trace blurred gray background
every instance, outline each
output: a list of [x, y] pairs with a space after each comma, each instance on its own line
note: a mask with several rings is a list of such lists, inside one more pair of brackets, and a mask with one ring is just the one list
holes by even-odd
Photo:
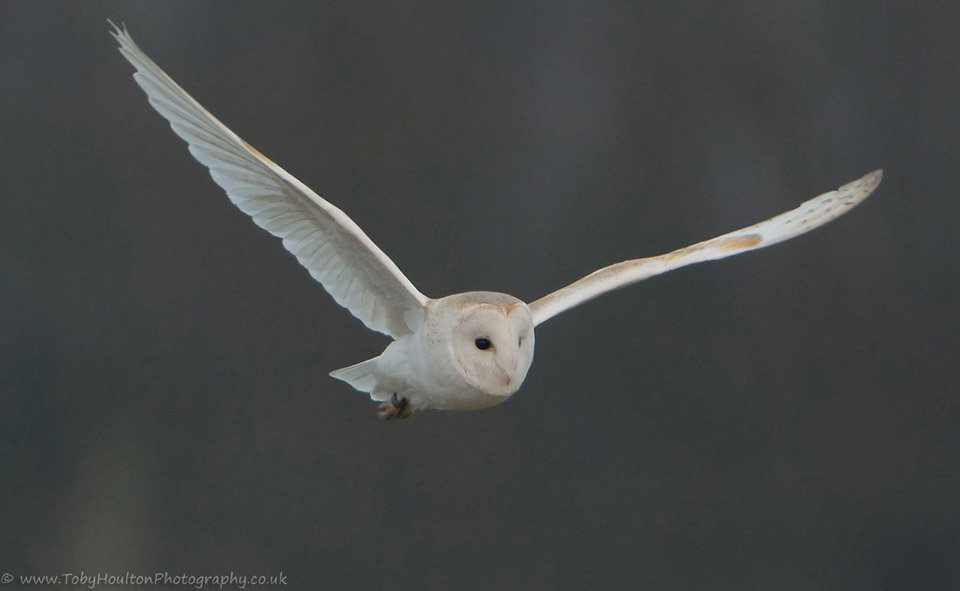
[[[960, 454], [958, 257], [960, 217], [960, 3], [879, 1], [554, 1], [336, 0], [312, 2], [0, 2], [0, 571], [15, 574], [97, 573], [286, 574], [290, 589], [956, 589], [960, 584]], [[668, 274], [592, 302], [539, 327], [535, 362], [521, 391], [503, 405], [473, 413], [422, 413], [407, 421], [380, 423], [369, 400], [326, 373], [376, 355], [388, 343], [333, 302], [279, 243], [236, 210], [146, 100], [108, 34], [107, 17], [126, 23], [137, 42], [188, 91], [236, 132], [350, 215], [429, 297], [485, 288], [532, 300], [606, 264], [669, 251], [764, 219], [882, 166], [886, 177], [876, 194], [855, 211], [812, 234], [777, 247]]]

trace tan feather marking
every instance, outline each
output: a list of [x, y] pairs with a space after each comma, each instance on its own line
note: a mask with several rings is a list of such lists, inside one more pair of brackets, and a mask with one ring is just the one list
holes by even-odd
[[247, 149], [251, 151], [254, 155], [273, 166], [278, 166], [274, 162], [262, 154], [261, 152], [245, 141], [241, 139], [240, 140]]
[[762, 240], [761, 236], [758, 234], [747, 234], [747, 235], [731, 237], [719, 241], [711, 245], [711, 246], [731, 251], [752, 248], [760, 244]]
[[452, 296], [448, 296], [450, 303], [457, 308], [462, 309], [466, 309], [478, 307], [486, 307], [498, 310], [505, 316], [509, 316], [511, 312], [517, 308], [526, 305], [521, 301], [505, 294], [490, 292], [467, 292], [469, 293], [456, 294]]
[[722, 250], [733, 251], [737, 251], [756, 247], [763, 240], [759, 234], [749, 234], [745, 235], [711, 240], [688, 247], [657, 257], [666, 262], [676, 259], [707, 248], [718, 248]]

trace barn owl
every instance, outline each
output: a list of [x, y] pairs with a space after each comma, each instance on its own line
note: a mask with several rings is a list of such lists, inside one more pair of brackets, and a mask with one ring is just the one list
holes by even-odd
[[529, 304], [501, 292], [468, 292], [435, 299], [425, 296], [348, 216], [236, 135], [192, 98], [137, 46], [128, 32], [110, 23], [121, 53], [136, 69], [134, 77], [156, 111], [168, 120], [175, 133], [185, 140], [192, 155], [208, 168], [214, 181], [225, 190], [231, 201], [261, 227], [276, 236], [331, 296], [369, 328], [394, 339], [379, 356], [330, 373], [380, 403], [378, 409], [381, 418], [406, 418], [423, 409], [462, 410], [479, 409], [501, 403], [520, 389], [534, 358], [535, 327], [558, 314], [605, 293], [690, 264], [718, 259], [780, 243], [820, 226], [845, 213], [869, 196], [881, 181], [881, 169], [761, 223], [658, 256], [625, 261], [601, 269]]

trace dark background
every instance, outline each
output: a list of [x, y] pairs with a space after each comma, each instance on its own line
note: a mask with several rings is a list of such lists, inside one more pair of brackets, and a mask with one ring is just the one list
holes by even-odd
[[[957, 589], [960, 583], [960, 455], [958, 256], [960, 169], [960, 3], [880, 1], [344, 1], [316, 2], [0, 2], [0, 571], [20, 574], [94, 573], [285, 574], [294, 589]], [[338, 307], [280, 245], [236, 210], [146, 101], [107, 31], [106, 17], [126, 22], [137, 42], [189, 92], [239, 134], [352, 216], [429, 297], [487, 288], [533, 300], [607, 263], [669, 251], [770, 217], [882, 166], [885, 180], [871, 200], [825, 228], [775, 248], [662, 276], [570, 311], [538, 328], [536, 359], [521, 392], [500, 406], [474, 413], [422, 413], [407, 421], [380, 423], [370, 401], [326, 373], [376, 355], [388, 343]]]

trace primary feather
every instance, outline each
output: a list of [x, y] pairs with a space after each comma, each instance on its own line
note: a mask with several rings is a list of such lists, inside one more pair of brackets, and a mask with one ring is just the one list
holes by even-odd
[[418, 327], [429, 299], [418, 291], [396, 266], [345, 213], [322, 198], [232, 132], [182, 89], [137, 46], [125, 28], [121, 30], [111, 23], [122, 54], [136, 69], [135, 80], [147, 95], [150, 103], [168, 121], [175, 132], [188, 143], [191, 154], [209, 169], [214, 181], [224, 189], [231, 200], [258, 225], [283, 240], [283, 244], [340, 305], [346, 308], [369, 328], [396, 338], [414, 332]]

